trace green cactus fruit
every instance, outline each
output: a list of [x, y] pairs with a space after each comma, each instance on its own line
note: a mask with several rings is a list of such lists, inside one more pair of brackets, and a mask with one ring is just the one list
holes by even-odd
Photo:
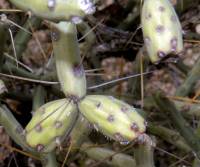
[[52, 33], [53, 47], [56, 63], [57, 73], [62, 89], [66, 97], [72, 97], [77, 100], [85, 96], [86, 92], [86, 80], [85, 73], [83, 68], [82, 61], [80, 56], [78, 43], [76, 26], [72, 23], [68, 22], [61, 22], [58, 24], [53, 24], [54, 29]]
[[34, 114], [31, 120], [28, 124], [25, 129], [26, 131], [26, 141], [29, 146], [35, 150], [39, 152], [49, 152], [53, 150], [57, 146], [61, 143], [64, 138], [65, 137], [70, 133], [78, 117], [78, 114], [77, 107], [73, 102], [66, 99], [60, 99], [62, 100], [58, 100], [47, 103], [39, 108]]
[[178, 18], [176, 13], [170, 1], [168, 0], [144, 0], [144, 3], [142, 8], [141, 21], [145, 45], [147, 49], [148, 54], [150, 58], [153, 63], [157, 63], [163, 58], [170, 53], [174, 53], [176, 54], [182, 51], [183, 47], [182, 30], [181, 25]]
[[94, 5], [91, 0], [86, 0], [88, 1], [82, 0], [10, 0], [11, 4], [12, 3], [19, 8], [23, 10], [32, 12], [35, 15], [41, 17], [45, 19], [56, 20], [69, 20], [78, 17], [83, 17], [88, 14], [91, 14], [95, 12], [95, 8]]
[[136, 109], [124, 102], [116, 99], [111, 96], [95, 95], [88, 95], [77, 105], [79, 105], [79, 109], [86, 119], [91, 123], [99, 130], [105, 135], [111, 138], [120, 142], [132, 141], [145, 132], [146, 127], [146, 123], [144, 119], [140, 116], [136, 110]]

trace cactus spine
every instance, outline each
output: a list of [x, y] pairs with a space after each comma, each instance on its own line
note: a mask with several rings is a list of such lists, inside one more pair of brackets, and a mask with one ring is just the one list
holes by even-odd
[[57, 74], [63, 91], [67, 98], [68, 97], [73, 97], [78, 100], [84, 96], [85, 96], [86, 92], [86, 80], [85, 73], [83, 68], [79, 51], [76, 26], [72, 23], [68, 22], [61, 22], [58, 24], [54, 24], [54, 29], [52, 34], [53, 44], [54, 53], [56, 61]]
[[55, 147], [61, 143], [65, 135], [63, 134], [69, 134], [71, 131], [77, 118], [78, 114], [76, 106], [71, 100], [65, 99], [60, 99], [62, 100], [58, 100], [47, 103], [39, 108], [34, 114], [31, 120], [27, 126], [26, 127], [26, 141], [29, 146], [39, 152], [49, 152], [56, 148]]
[[170, 0], [145, 0], [143, 5], [141, 19], [144, 41], [150, 58], [153, 63], [157, 63], [168, 54], [170, 53], [174, 53], [176, 54], [182, 51], [183, 47], [182, 31], [180, 22], [172, 5], [169, 1]]

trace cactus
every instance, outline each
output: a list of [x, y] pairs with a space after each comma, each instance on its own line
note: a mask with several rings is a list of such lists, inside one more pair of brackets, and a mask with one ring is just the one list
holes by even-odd
[[72, 17], [83, 17], [87, 14], [90, 14], [94, 13], [95, 9], [92, 2], [87, 0], [88, 1], [82, 0], [36, 0], [10, 0], [11, 4], [12, 3], [19, 8], [26, 11], [30, 11], [33, 12], [34, 15], [47, 19], [54, 20], [69, 20], [74, 18]]
[[62, 100], [58, 100], [47, 103], [39, 108], [34, 114], [31, 120], [27, 126], [26, 127], [26, 141], [29, 146], [39, 152], [49, 152], [53, 150], [56, 146], [60, 145], [60, 144], [65, 136], [66, 135], [70, 133], [76, 120], [78, 116], [76, 105], [69, 100], [65, 99], [60, 99]]
[[100, 130], [106, 135], [113, 139], [118, 141], [121, 142], [131, 141], [135, 139], [139, 136], [144, 133], [146, 124], [144, 120], [138, 113], [135, 108], [134, 108], [122, 101], [116, 99], [111, 96], [95, 95], [88, 95], [77, 105], [79, 105], [79, 109], [84, 116], [92, 123], [93, 123], [96, 128]]
[[54, 29], [52, 33], [53, 46], [56, 62], [57, 74], [63, 91], [66, 96], [66, 97], [70, 97], [72, 98], [76, 101], [85, 96], [86, 92], [86, 82], [85, 73], [83, 68], [79, 51], [76, 26], [72, 23], [68, 22], [61, 22], [58, 24], [53, 24]]
[[170, 53], [174, 53], [176, 54], [182, 51], [183, 47], [182, 31], [180, 23], [175, 11], [172, 5], [169, 1], [170, 0], [145, 0], [143, 5], [141, 19], [144, 41], [150, 58], [153, 63], [157, 63], [163, 58]]
[[[97, 161], [103, 161], [106, 165], [104, 166], [117, 167], [125, 167], [123, 166], [130, 167], [136, 167], [136, 163], [132, 156], [125, 154], [117, 152], [114, 151], [107, 148], [95, 146], [96, 147], [91, 147], [92, 143], [84, 143], [81, 147], [81, 151], [85, 153], [91, 158]], [[101, 165], [96, 165], [99, 166]]]

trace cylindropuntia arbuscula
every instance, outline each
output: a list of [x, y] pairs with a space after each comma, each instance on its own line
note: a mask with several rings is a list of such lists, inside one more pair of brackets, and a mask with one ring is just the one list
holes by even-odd
[[85, 116], [85, 118], [97, 128], [101, 131], [107, 136], [111, 138], [120, 142], [131, 141], [135, 139], [139, 136], [144, 133], [146, 128], [145, 121], [142, 117], [143, 116], [139, 115], [135, 108], [122, 101], [116, 99], [111, 96], [95, 95], [87, 95], [79, 104], [78, 103], [80, 112]]
[[86, 79], [85, 74], [81, 60], [78, 43], [77, 36], [77, 32], [76, 27], [73, 23], [69, 22], [61, 22], [58, 24], [53, 24], [52, 41], [53, 39], [53, 48], [56, 61], [57, 74], [63, 91], [67, 98], [68, 97], [74, 97], [75, 99], [79, 99], [86, 95]]
[[29, 146], [39, 152], [49, 152], [53, 150], [54, 148], [60, 144], [66, 135], [70, 133], [78, 117], [78, 113], [77, 106], [70, 100], [64, 99], [60, 99], [62, 100], [58, 100], [47, 103], [39, 108], [34, 114], [31, 120], [25, 129], [26, 131], [26, 141]]
[[47, 19], [52, 20], [69, 20], [73, 18], [74, 17], [83, 17], [88, 14], [91, 14], [95, 12], [95, 8], [94, 5], [91, 0], [86, 0], [88, 1], [82, 0], [10, 0], [11, 4], [12, 3], [19, 8], [26, 11], [30, 11], [33, 12], [34, 15]]
[[157, 63], [158, 62], [169, 53], [178, 53], [182, 51], [183, 47], [182, 30], [181, 25], [178, 18], [176, 13], [172, 5], [169, 1], [170, 0], [144, 0], [144, 3], [142, 8], [141, 21], [145, 45], [150, 58], [153, 63]]

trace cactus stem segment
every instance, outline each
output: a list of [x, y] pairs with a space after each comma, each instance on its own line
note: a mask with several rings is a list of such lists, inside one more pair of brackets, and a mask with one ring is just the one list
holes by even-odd
[[61, 22], [58, 24], [53, 24], [53, 32], [52, 36], [54, 52], [55, 57], [56, 61], [56, 65], [58, 78], [61, 84], [61, 87], [66, 97], [70, 98], [71, 99], [76, 103], [82, 98], [85, 96], [86, 92], [86, 79], [85, 74], [82, 63], [82, 60], [80, 56], [78, 43], [76, 26], [73, 23], [69, 22]]

